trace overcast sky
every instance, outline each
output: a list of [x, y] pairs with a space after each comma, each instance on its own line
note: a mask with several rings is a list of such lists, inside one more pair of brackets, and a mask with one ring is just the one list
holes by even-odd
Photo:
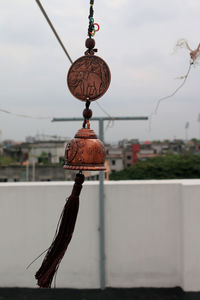
[[[100, 24], [101, 29], [95, 36], [98, 53], [107, 63], [110, 67], [112, 78], [109, 90], [98, 102], [111, 116], [149, 116], [155, 108], [157, 100], [172, 93], [183, 82], [176, 77], [186, 74], [189, 64], [189, 50], [181, 49], [172, 54], [176, 42], [181, 38], [186, 38], [193, 49], [197, 47], [200, 41], [199, 29], [200, 25], [200, 0], [94, 0], [95, 21]], [[0, 0], [0, 108], [15, 112], [34, 116], [51, 117], [80, 117], [85, 104], [74, 98], [67, 89], [66, 78], [70, 63], [54, 36], [34, 0]], [[200, 65], [192, 68], [186, 84], [174, 97], [161, 103], [157, 115], [153, 118], [150, 131], [148, 122], [142, 121], [117, 121], [105, 133], [105, 139], [109, 142], [125, 138], [137, 138], [143, 140], [185, 138], [185, 122], [191, 123], [188, 132], [189, 138], [195, 137], [200, 138], [199, 124], [197, 120], [200, 112]], [[83, 55], [85, 50], [85, 40], [87, 36], [89, 0], [43, 0], [42, 3], [65, 45], [73, 60]], [[0, 129], [2, 133], [2, 139], [11, 138], [17, 140], [22, 140], [27, 136], [39, 133], [72, 137], [81, 126], [81, 122], [71, 123], [52, 123], [48, 120], [38, 120], [21, 118], [0, 112]], [[94, 116], [105, 116], [95, 102], [91, 106]], [[98, 134], [98, 124], [94, 121], [91, 125]]]

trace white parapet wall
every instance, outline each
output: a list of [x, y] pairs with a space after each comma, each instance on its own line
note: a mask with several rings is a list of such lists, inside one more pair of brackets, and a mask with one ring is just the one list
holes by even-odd
[[[114, 181], [105, 183], [105, 270], [106, 286], [123, 288], [134, 287], [170, 287], [179, 286], [188, 291], [200, 291], [200, 180], [170, 180], [166, 181]], [[36, 287], [34, 276], [42, 261], [42, 257], [26, 270], [27, 265], [51, 244], [60, 214], [64, 205], [66, 197], [70, 195], [73, 182], [52, 182], [48, 183], [0, 183], [0, 287]], [[73, 238], [59, 269], [56, 282], [56, 287], [71, 288], [100, 288], [99, 269], [99, 215], [98, 182], [85, 182], [80, 199], [80, 208], [77, 222]]]

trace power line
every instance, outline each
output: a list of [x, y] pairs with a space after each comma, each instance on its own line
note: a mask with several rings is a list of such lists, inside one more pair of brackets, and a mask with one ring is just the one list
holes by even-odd
[[8, 110], [2, 109], [0, 107], [0, 112], [7, 113], [5, 114], [9, 114], [19, 117], [28, 118], [32, 119], [45, 120], [45, 119], [52, 120], [52, 117], [47, 117], [35, 116], [18, 113], [15, 113]]
[[72, 65], [73, 62], [70, 56], [61, 40], [53, 25], [50, 20], [47, 14], [39, 0], [35, 0], [39, 7], [47, 22], [51, 28], [60, 45], [68, 58]]

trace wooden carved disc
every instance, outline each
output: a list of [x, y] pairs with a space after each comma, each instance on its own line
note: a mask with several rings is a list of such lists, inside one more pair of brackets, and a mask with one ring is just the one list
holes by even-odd
[[72, 65], [69, 70], [67, 77], [67, 82], [70, 92], [77, 98], [82, 101], [94, 101], [103, 96], [107, 90], [110, 84], [111, 76], [110, 71], [108, 66], [103, 59], [97, 56], [91, 55], [83, 56], [76, 60]]

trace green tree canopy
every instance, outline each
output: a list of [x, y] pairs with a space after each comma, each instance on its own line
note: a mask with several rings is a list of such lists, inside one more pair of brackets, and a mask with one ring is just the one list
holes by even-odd
[[8, 165], [13, 163], [16, 161], [14, 159], [8, 156], [3, 156], [1, 153], [0, 156], [0, 165]]
[[110, 175], [110, 180], [123, 180], [146, 179], [183, 179], [196, 178], [200, 178], [200, 155], [186, 154], [182, 155], [169, 154], [165, 156], [159, 156], [154, 158], [150, 158], [144, 161], [140, 161], [135, 164], [129, 168], [123, 170]]
[[48, 153], [43, 151], [39, 157], [38, 160], [38, 162], [44, 164], [48, 164]]

